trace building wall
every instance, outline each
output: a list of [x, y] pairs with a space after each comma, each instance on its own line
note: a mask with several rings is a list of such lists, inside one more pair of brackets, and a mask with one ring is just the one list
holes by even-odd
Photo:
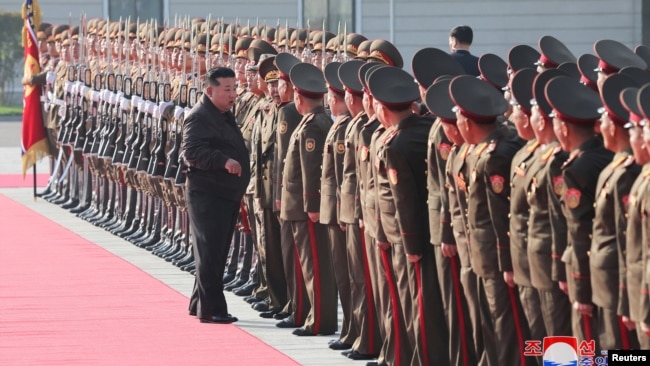
[[[536, 48], [538, 39], [544, 35], [551, 35], [563, 41], [576, 56], [586, 53], [593, 53], [592, 47], [595, 41], [607, 38], [617, 40], [631, 47], [642, 43], [642, 0], [619, 0], [615, 1], [599, 0], [506, 0], [499, 1], [482, 0], [394, 0], [394, 42], [402, 53], [407, 65], [416, 51], [424, 47], [435, 47], [448, 50], [448, 33], [455, 25], [470, 25], [474, 31], [474, 42], [471, 50], [473, 54], [494, 53], [505, 59], [510, 48], [518, 44], [528, 44]], [[390, 39], [390, 0], [363, 0], [362, 33], [368, 37]]]
[[[643, 42], [644, 34], [650, 34], [648, 25], [650, 9], [639, 0], [444, 0], [350, 0], [359, 5], [357, 29], [367, 37], [391, 39], [401, 51], [407, 66], [416, 50], [425, 47], [435, 47], [448, 50], [448, 31], [458, 24], [470, 25], [474, 31], [474, 43], [471, 51], [476, 54], [493, 53], [505, 58], [509, 49], [516, 44], [528, 44], [535, 47], [540, 36], [550, 34], [563, 41], [577, 56], [592, 51], [592, 45], [596, 40], [606, 38], [618, 40], [631, 47]], [[279, 20], [283, 26], [288, 19], [290, 26], [297, 26], [299, 8], [299, 0], [165, 0], [168, 5], [167, 14], [173, 23], [174, 15], [197, 17], [207, 17], [210, 13], [214, 19], [224, 17], [227, 22], [234, 22], [238, 16], [241, 24], [260, 22], [275, 26]], [[76, 24], [82, 9], [89, 17], [104, 17], [104, 0], [39, 0], [45, 21], [52, 23], [67, 23], [70, 13]], [[20, 2], [15, 0], [0, 0], [0, 9], [8, 11], [20, 11]]]

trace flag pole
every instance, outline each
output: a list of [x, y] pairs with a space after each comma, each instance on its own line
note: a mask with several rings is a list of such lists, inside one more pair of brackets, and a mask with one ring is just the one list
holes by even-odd
[[37, 168], [35, 163], [33, 166], [33, 198], [35, 203], [37, 200], [38, 195], [37, 194]]

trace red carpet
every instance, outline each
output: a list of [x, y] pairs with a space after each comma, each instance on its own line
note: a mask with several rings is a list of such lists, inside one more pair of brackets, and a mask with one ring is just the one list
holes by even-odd
[[[24, 181], [21, 174], [0, 174], [0, 188], [16, 188], [33, 187], [33, 175], [30, 173], [26, 174]], [[47, 182], [50, 176], [49, 174], [37, 174], [37, 187], [43, 187], [47, 186]]]
[[6, 197], [0, 194], [0, 310], [0, 365], [260, 365], [295, 365], [293, 360], [234, 325], [201, 324], [194, 318], [187, 315], [187, 298], [129, 263]]

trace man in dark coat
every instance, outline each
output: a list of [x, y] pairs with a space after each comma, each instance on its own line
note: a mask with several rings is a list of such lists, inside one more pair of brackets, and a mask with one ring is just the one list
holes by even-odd
[[250, 179], [250, 165], [248, 151], [231, 110], [236, 100], [235, 72], [227, 68], [216, 68], [209, 70], [204, 81], [205, 86], [203, 97], [186, 117], [183, 132], [182, 155], [188, 167], [186, 186], [186, 195], [191, 228], [196, 269], [196, 278], [189, 309], [191, 315], [196, 315], [203, 323], [231, 323], [238, 320], [229, 314], [223, 291], [223, 274], [229, 248], [242, 198]]

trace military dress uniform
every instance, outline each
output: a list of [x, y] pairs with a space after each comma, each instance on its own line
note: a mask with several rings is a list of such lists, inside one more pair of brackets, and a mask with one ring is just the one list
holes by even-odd
[[[523, 321], [523, 314], [516, 288], [509, 287], [504, 280], [503, 273], [512, 271], [508, 230], [509, 220], [506, 214], [509, 210], [510, 180], [510, 165], [515, 152], [521, 148], [522, 144], [516, 133], [505, 126], [496, 122], [497, 117], [507, 110], [507, 105], [501, 94], [492, 85], [466, 75], [453, 79], [450, 85], [450, 93], [460, 113], [473, 116], [473, 123], [495, 123], [494, 130], [479, 143], [468, 158], [468, 169], [470, 173], [467, 198], [468, 206], [467, 217], [472, 266], [474, 271], [480, 279], [481, 295], [486, 301], [494, 322], [494, 339], [484, 339], [485, 343], [492, 342], [488, 347], [496, 347], [498, 364], [518, 365], [533, 362], [523, 355], [525, 347], [524, 341], [529, 338], [527, 325]], [[494, 105], [487, 107], [485, 103], [478, 103], [474, 96], [480, 93], [487, 94]], [[507, 344], [517, 348], [520, 352], [515, 352], [503, 346]]]
[[[592, 224], [595, 212], [594, 207], [597, 179], [599, 174], [612, 159], [612, 153], [604, 149], [601, 136], [595, 136], [583, 142], [577, 149], [572, 151], [562, 167], [562, 177], [564, 188], [562, 195], [562, 210], [566, 218], [568, 235], [567, 246], [562, 256], [562, 260], [565, 264], [570, 303], [592, 304], [593, 295], [590, 277], [589, 254], [592, 238]], [[596, 93], [568, 77], [556, 77], [547, 84], [545, 94], [554, 111], [558, 111], [565, 123], [582, 124], [587, 128], [599, 118], [597, 111], [600, 105], [600, 99]], [[573, 335], [580, 340], [595, 340], [596, 349], [600, 349], [596, 337], [598, 333], [597, 311], [592, 312], [591, 316], [572, 311], [572, 323]], [[591, 107], [582, 105], [580, 109], [571, 102], [579, 96], [586, 99]]]
[[[322, 156], [326, 135], [332, 123], [331, 118], [326, 113], [324, 107], [316, 107], [304, 116], [290, 139], [282, 179], [281, 219], [291, 222], [294, 239], [306, 286], [311, 308], [304, 325], [294, 331], [295, 335], [303, 336], [321, 334], [333, 334], [337, 329], [337, 312], [336, 289], [330, 251], [327, 245], [327, 229], [321, 224], [310, 220], [308, 214], [320, 212], [320, 184]], [[295, 65], [291, 70], [290, 77], [298, 93], [302, 92], [313, 97], [324, 94], [326, 90], [322, 72], [312, 65], [304, 63]]]

